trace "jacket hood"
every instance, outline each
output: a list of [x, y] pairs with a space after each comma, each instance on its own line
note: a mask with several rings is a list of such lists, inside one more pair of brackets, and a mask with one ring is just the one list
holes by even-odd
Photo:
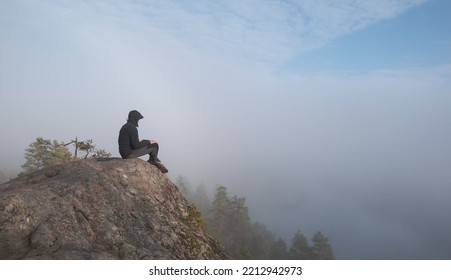
[[136, 126], [138, 126], [138, 122], [139, 120], [145, 118], [136, 110], [132, 110], [131, 112], [130, 110], [128, 117], [128, 121], [132, 123]]

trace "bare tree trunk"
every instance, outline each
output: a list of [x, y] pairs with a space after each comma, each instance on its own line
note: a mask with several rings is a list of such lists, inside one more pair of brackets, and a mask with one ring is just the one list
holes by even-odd
[[75, 146], [74, 159], [77, 159], [78, 147], [78, 138], [76, 135], [75, 142]]

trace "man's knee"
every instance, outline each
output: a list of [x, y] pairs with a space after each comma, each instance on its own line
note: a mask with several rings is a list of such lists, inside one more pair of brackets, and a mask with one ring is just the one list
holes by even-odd
[[159, 144], [157, 143], [150, 143], [146, 146], [149, 148], [154, 148], [158, 149], [159, 148]]

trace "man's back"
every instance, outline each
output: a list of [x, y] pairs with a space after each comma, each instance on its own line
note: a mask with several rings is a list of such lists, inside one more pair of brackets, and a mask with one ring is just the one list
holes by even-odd
[[126, 158], [130, 155], [132, 154], [132, 149], [136, 149], [138, 145], [139, 142], [138, 137], [138, 131], [135, 125], [130, 122], [128, 122], [122, 126], [120, 130], [118, 139], [119, 149], [119, 154], [120, 152], [122, 158]]

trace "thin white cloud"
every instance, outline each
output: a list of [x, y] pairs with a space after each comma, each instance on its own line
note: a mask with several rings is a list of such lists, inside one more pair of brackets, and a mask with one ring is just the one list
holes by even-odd
[[110, 15], [125, 21], [140, 21], [142, 25], [147, 25], [170, 34], [182, 42], [201, 51], [224, 55], [230, 54], [236, 56], [260, 60], [273, 63], [284, 62], [297, 54], [323, 46], [332, 40], [349, 33], [363, 28], [379, 21], [394, 17], [407, 10], [425, 2], [427, 0], [383, 0], [379, 1], [353, 0], [336, 1], [330, 0], [308, 0], [300, 1], [160, 1], [128, 3], [104, 4], [97, 6], [101, 12], [107, 11]]
[[[334, 39], [400, 13], [425, 1], [341, 1], [338, 7], [334, 1], [278, 1], [154, 1], [86, 1], [34, 2], [18, 1], [0, 1], [0, 88], [9, 103], [0, 113], [6, 133], [0, 135], [1, 143], [11, 143], [3, 149], [0, 164], [23, 161], [23, 150], [38, 136], [67, 141], [75, 136], [94, 139], [95, 143], [117, 155], [117, 132], [130, 109], [139, 109], [147, 117], [140, 127], [141, 137], [154, 137], [162, 143], [161, 157], [174, 175], [188, 175], [195, 182], [204, 181], [208, 185], [223, 184], [241, 196], [248, 197], [254, 213], [279, 213], [272, 205], [286, 205], [287, 201], [279, 192], [302, 198], [300, 212], [292, 212], [292, 226], [315, 230], [323, 226], [335, 245], [342, 243], [342, 254], [354, 248], [356, 258], [371, 251], [352, 245], [356, 237], [362, 236], [362, 244], [370, 244], [367, 226], [355, 223], [356, 219], [371, 222], [371, 217], [360, 211], [357, 217], [349, 215], [361, 209], [380, 213], [379, 205], [387, 205], [396, 211], [400, 204], [392, 199], [393, 190], [405, 202], [401, 205], [406, 214], [419, 205], [403, 195], [418, 193], [422, 202], [438, 206], [422, 215], [428, 220], [405, 214], [394, 220], [413, 221], [424, 239], [430, 239], [430, 228], [446, 237], [451, 230], [439, 223], [423, 228], [436, 213], [445, 213], [450, 207], [427, 194], [447, 195], [450, 191], [439, 189], [449, 185], [450, 129], [450, 64], [426, 69], [388, 70], [359, 75], [336, 73], [329, 75], [275, 75], [270, 71], [243, 64], [238, 67], [224, 62], [224, 58], [242, 57], [272, 63], [287, 61], [296, 54], [320, 47]], [[377, 248], [390, 248], [394, 242], [406, 240], [403, 229], [385, 243], [374, 243]], [[415, 256], [426, 258], [438, 255], [427, 255], [413, 242], [400, 249], [418, 248]], [[386, 219], [387, 232], [392, 233], [391, 219]], [[348, 222], [347, 226], [335, 227], [334, 221]], [[346, 230], [348, 225], [355, 228], [350, 236]], [[311, 205], [323, 206], [312, 212]], [[435, 240], [448, 240], [434, 236]]]
[[112, 1], [80, 2], [66, 1], [60, 2], [65, 12], [72, 11], [90, 24], [94, 22], [112, 30], [120, 31], [122, 29], [157, 44], [161, 37], [186, 45], [198, 52], [229, 58], [231, 57], [268, 63], [284, 63], [298, 54], [321, 47], [342, 36], [366, 27], [379, 21], [394, 17], [407, 10], [423, 3], [428, 0], [380, 0], [376, 1], [358, 0], [344, 0], [340, 1], [328, 0], [280, 1], [258, 1], [254, 0], [242, 1], [210, 1], [206, 0], [192, 1], [169, 1]]

